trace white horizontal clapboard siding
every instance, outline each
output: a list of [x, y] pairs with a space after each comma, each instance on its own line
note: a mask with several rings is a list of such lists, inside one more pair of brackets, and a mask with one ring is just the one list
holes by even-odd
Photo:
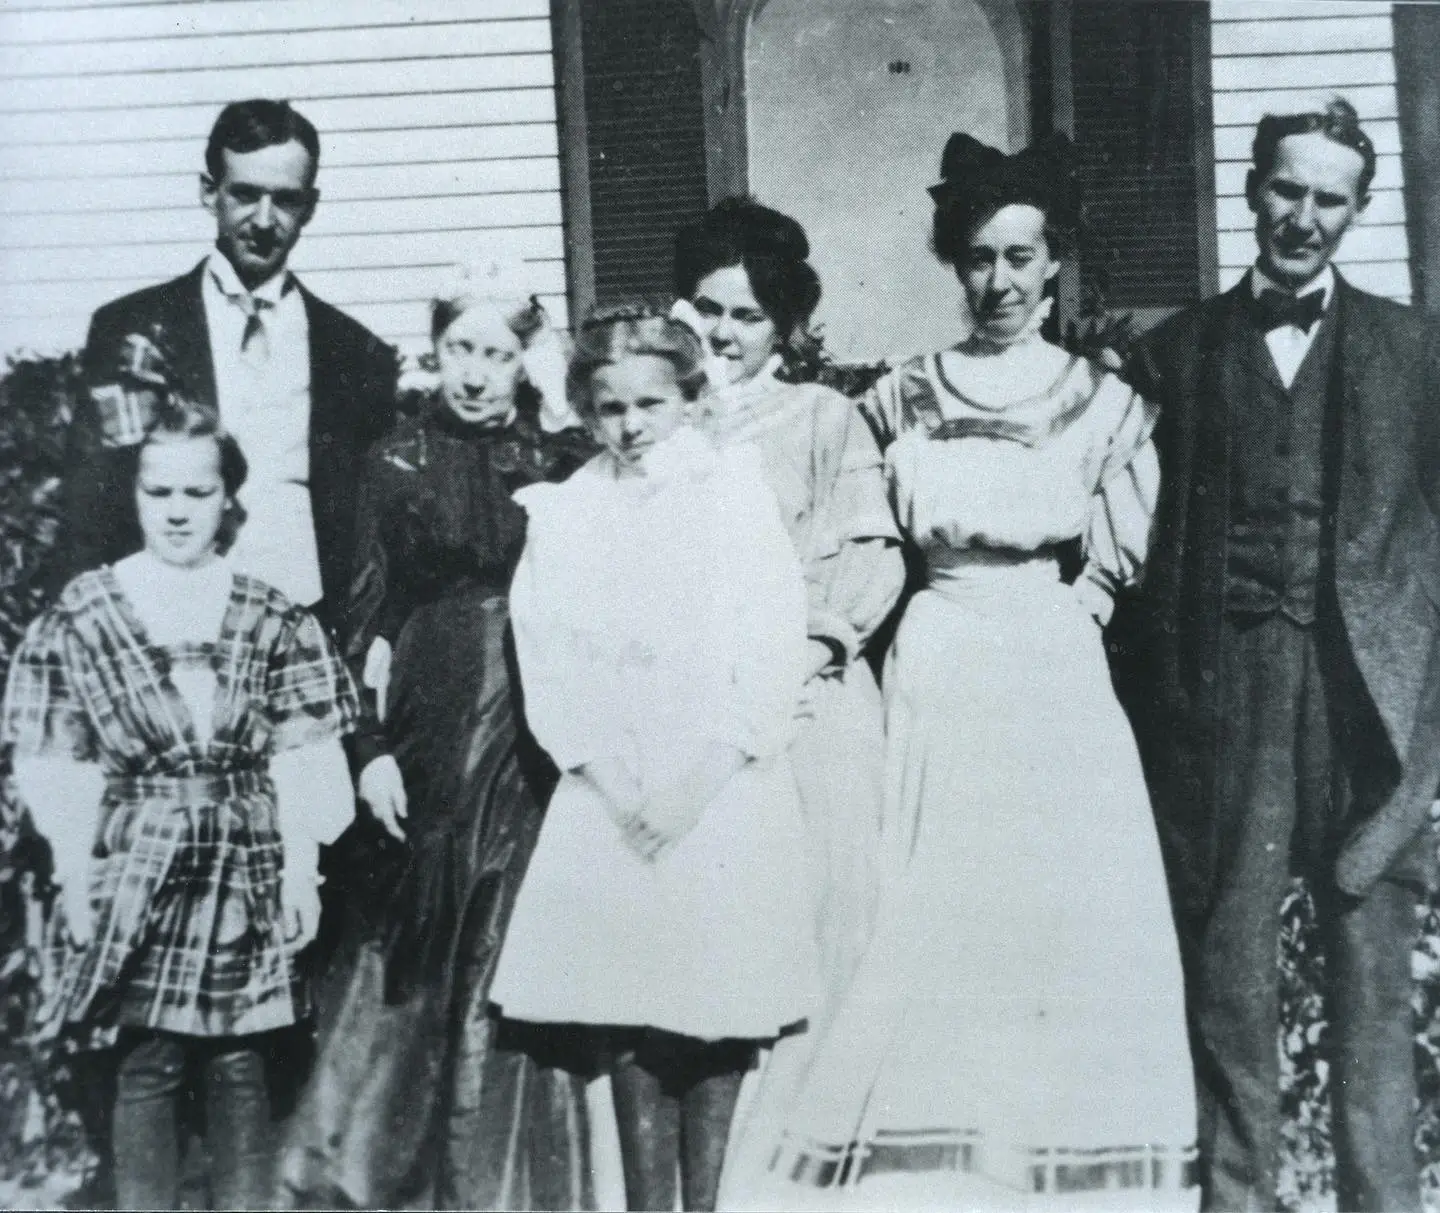
[[1340, 94], [1354, 105], [1379, 154], [1370, 207], [1343, 242], [1335, 263], [1356, 286], [1403, 301], [1410, 300], [1411, 286], [1396, 101], [1391, 2], [1383, 0], [1211, 0], [1212, 76], [1214, 99], [1218, 251], [1221, 288], [1232, 286], [1254, 260], [1253, 218], [1243, 194], [1256, 122], [1266, 113], [1281, 114], [1321, 108], [1330, 97]]
[[320, 207], [292, 257], [292, 266], [316, 292], [412, 353], [428, 345], [428, 298], [446, 265], [496, 247], [529, 261], [535, 286], [559, 323], [567, 323], [559, 157], [549, 1], [531, 0], [6, 0], [0, 4], [0, 355], [23, 349], [56, 351], [79, 346], [92, 310], [110, 298], [188, 270], [211, 245], [214, 221], [198, 206], [198, 181], [207, 133], [224, 102], [255, 96], [288, 98], [317, 125], [321, 136]]

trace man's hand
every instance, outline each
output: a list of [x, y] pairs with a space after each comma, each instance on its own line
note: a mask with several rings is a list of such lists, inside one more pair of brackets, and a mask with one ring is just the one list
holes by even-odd
[[362, 771], [358, 787], [359, 796], [369, 807], [372, 814], [395, 839], [402, 841], [407, 837], [399, 821], [408, 816], [407, 798], [400, 770], [393, 756], [386, 754], [373, 759]]
[[367, 652], [362, 674], [363, 685], [376, 693], [376, 716], [382, 724], [386, 719], [388, 692], [391, 677], [392, 649], [388, 641], [377, 635], [372, 641]]

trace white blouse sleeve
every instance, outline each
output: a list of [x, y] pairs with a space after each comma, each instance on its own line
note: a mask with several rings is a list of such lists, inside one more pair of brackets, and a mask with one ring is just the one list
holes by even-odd
[[1075, 590], [1100, 624], [1108, 623], [1117, 590], [1139, 581], [1147, 553], [1160, 485], [1160, 464], [1151, 436], [1157, 409], [1112, 377], [1107, 379], [1104, 390], [1125, 392], [1118, 425], [1109, 435], [1084, 542], [1084, 565]]
[[531, 732], [561, 770], [569, 771], [596, 759], [626, 756], [624, 722], [628, 717], [613, 669], [586, 639], [573, 612], [583, 609], [571, 569], [563, 551], [565, 519], [555, 516], [553, 495], [565, 488], [541, 483], [521, 490], [514, 498], [529, 511], [527, 541], [512, 581], [509, 603], [526, 720]]
[[277, 810], [286, 866], [312, 873], [318, 863], [318, 847], [333, 843], [355, 818], [355, 804], [353, 787], [343, 745], [337, 736], [280, 751], [271, 758], [271, 774], [276, 790]]
[[729, 654], [726, 689], [717, 719], [724, 740], [753, 757], [766, 757], [782, 751], [792, 737], [794, 713], [805, 675], [807, 624], [807, 594], [802, 568], [780, 517], [779, 508], [757, 462], [750, 461], [745, 447], [732, 452], [735, 468], [727, 478], [726, 542], [720, 556], [725, 567], [718, 582], [723, 588], [716, 609], [717, 629], [728, 633], [715, 639], [717, 647]]
[[19, 799], [28, 809], [35, 827], [51, 846], [56, 882], [63, 885], [82, 874], [94, 848], [105, 785], [105, 776], [99, 764], [59, 755], [24, 755], [16, 753], [12, 763], [14, 786]]
[[901, 406], [901, 377], [908, 368], [908, 364], [884, 375], [864, 394], [857, 407], [869, 426], [877, 445], [882, 453], [899, 435]]

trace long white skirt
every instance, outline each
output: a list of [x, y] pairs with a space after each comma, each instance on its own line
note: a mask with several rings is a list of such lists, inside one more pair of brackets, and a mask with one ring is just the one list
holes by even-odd
[[800, 1030], [788, 1034], [760, 1054], [759, 1063], [743, 1083], [726, 1155], [719, 1196], [721, 1208], [743, 1203], [766, 1172], [798, 1085], [808, 1070], [817, 1028], [842, 1001], [870, 939], [878, 906], [883, 855], [884, 718], [880, 693], [868, 663], [856, 661], [840, 677], [818, 680], [814, 685], [813, 717], [803, 723], [789, 751], [798, 785], [815, 892], [815, 927], [821, 962], [821, 1000]]
[[901, 826], [890, 852], [904, 857], [903, 875], [887, 885], [874, 936], [849, 994], [820, 1033], [762, 1190], [732, 1202], [760, 1207], [984, 1207], [1005, 1190], [1027, 1206], [1040, 1196], [1060, 1206], [1193, 1207], [1194, 1101], [1178, 950], [1151, 812], [1131, 732], [1111, 688], [1100, 631], [1067, 586], [1010, 581], [1011, 569], [974, 569], [911, 600], [887, 669], [886, 826]]

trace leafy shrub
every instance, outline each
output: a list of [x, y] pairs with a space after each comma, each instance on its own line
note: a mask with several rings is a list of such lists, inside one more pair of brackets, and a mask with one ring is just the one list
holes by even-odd
[[[49, 853], [11, 793], [7, 770], [0, 768], [0, 1179], [38, 1180], [57, 1170], [78, 1171], [84, 1163], [84, 1140], [63, 1088], [63, 1067], [54, 1067], [47, 1051], [32, 1047], [27, 1030], [35, 1006], [37, 969], [35, 945], [49, 890]], [[55, 544], [58, 494], [64, 464], [64, 436], [82, 387], [77, 359], [71, 354], [60, 358], [12, 357], [0, 382], [0, 683], [7, 671], [9, 658], [29, 621], [48, 603], [48, 559]]]

